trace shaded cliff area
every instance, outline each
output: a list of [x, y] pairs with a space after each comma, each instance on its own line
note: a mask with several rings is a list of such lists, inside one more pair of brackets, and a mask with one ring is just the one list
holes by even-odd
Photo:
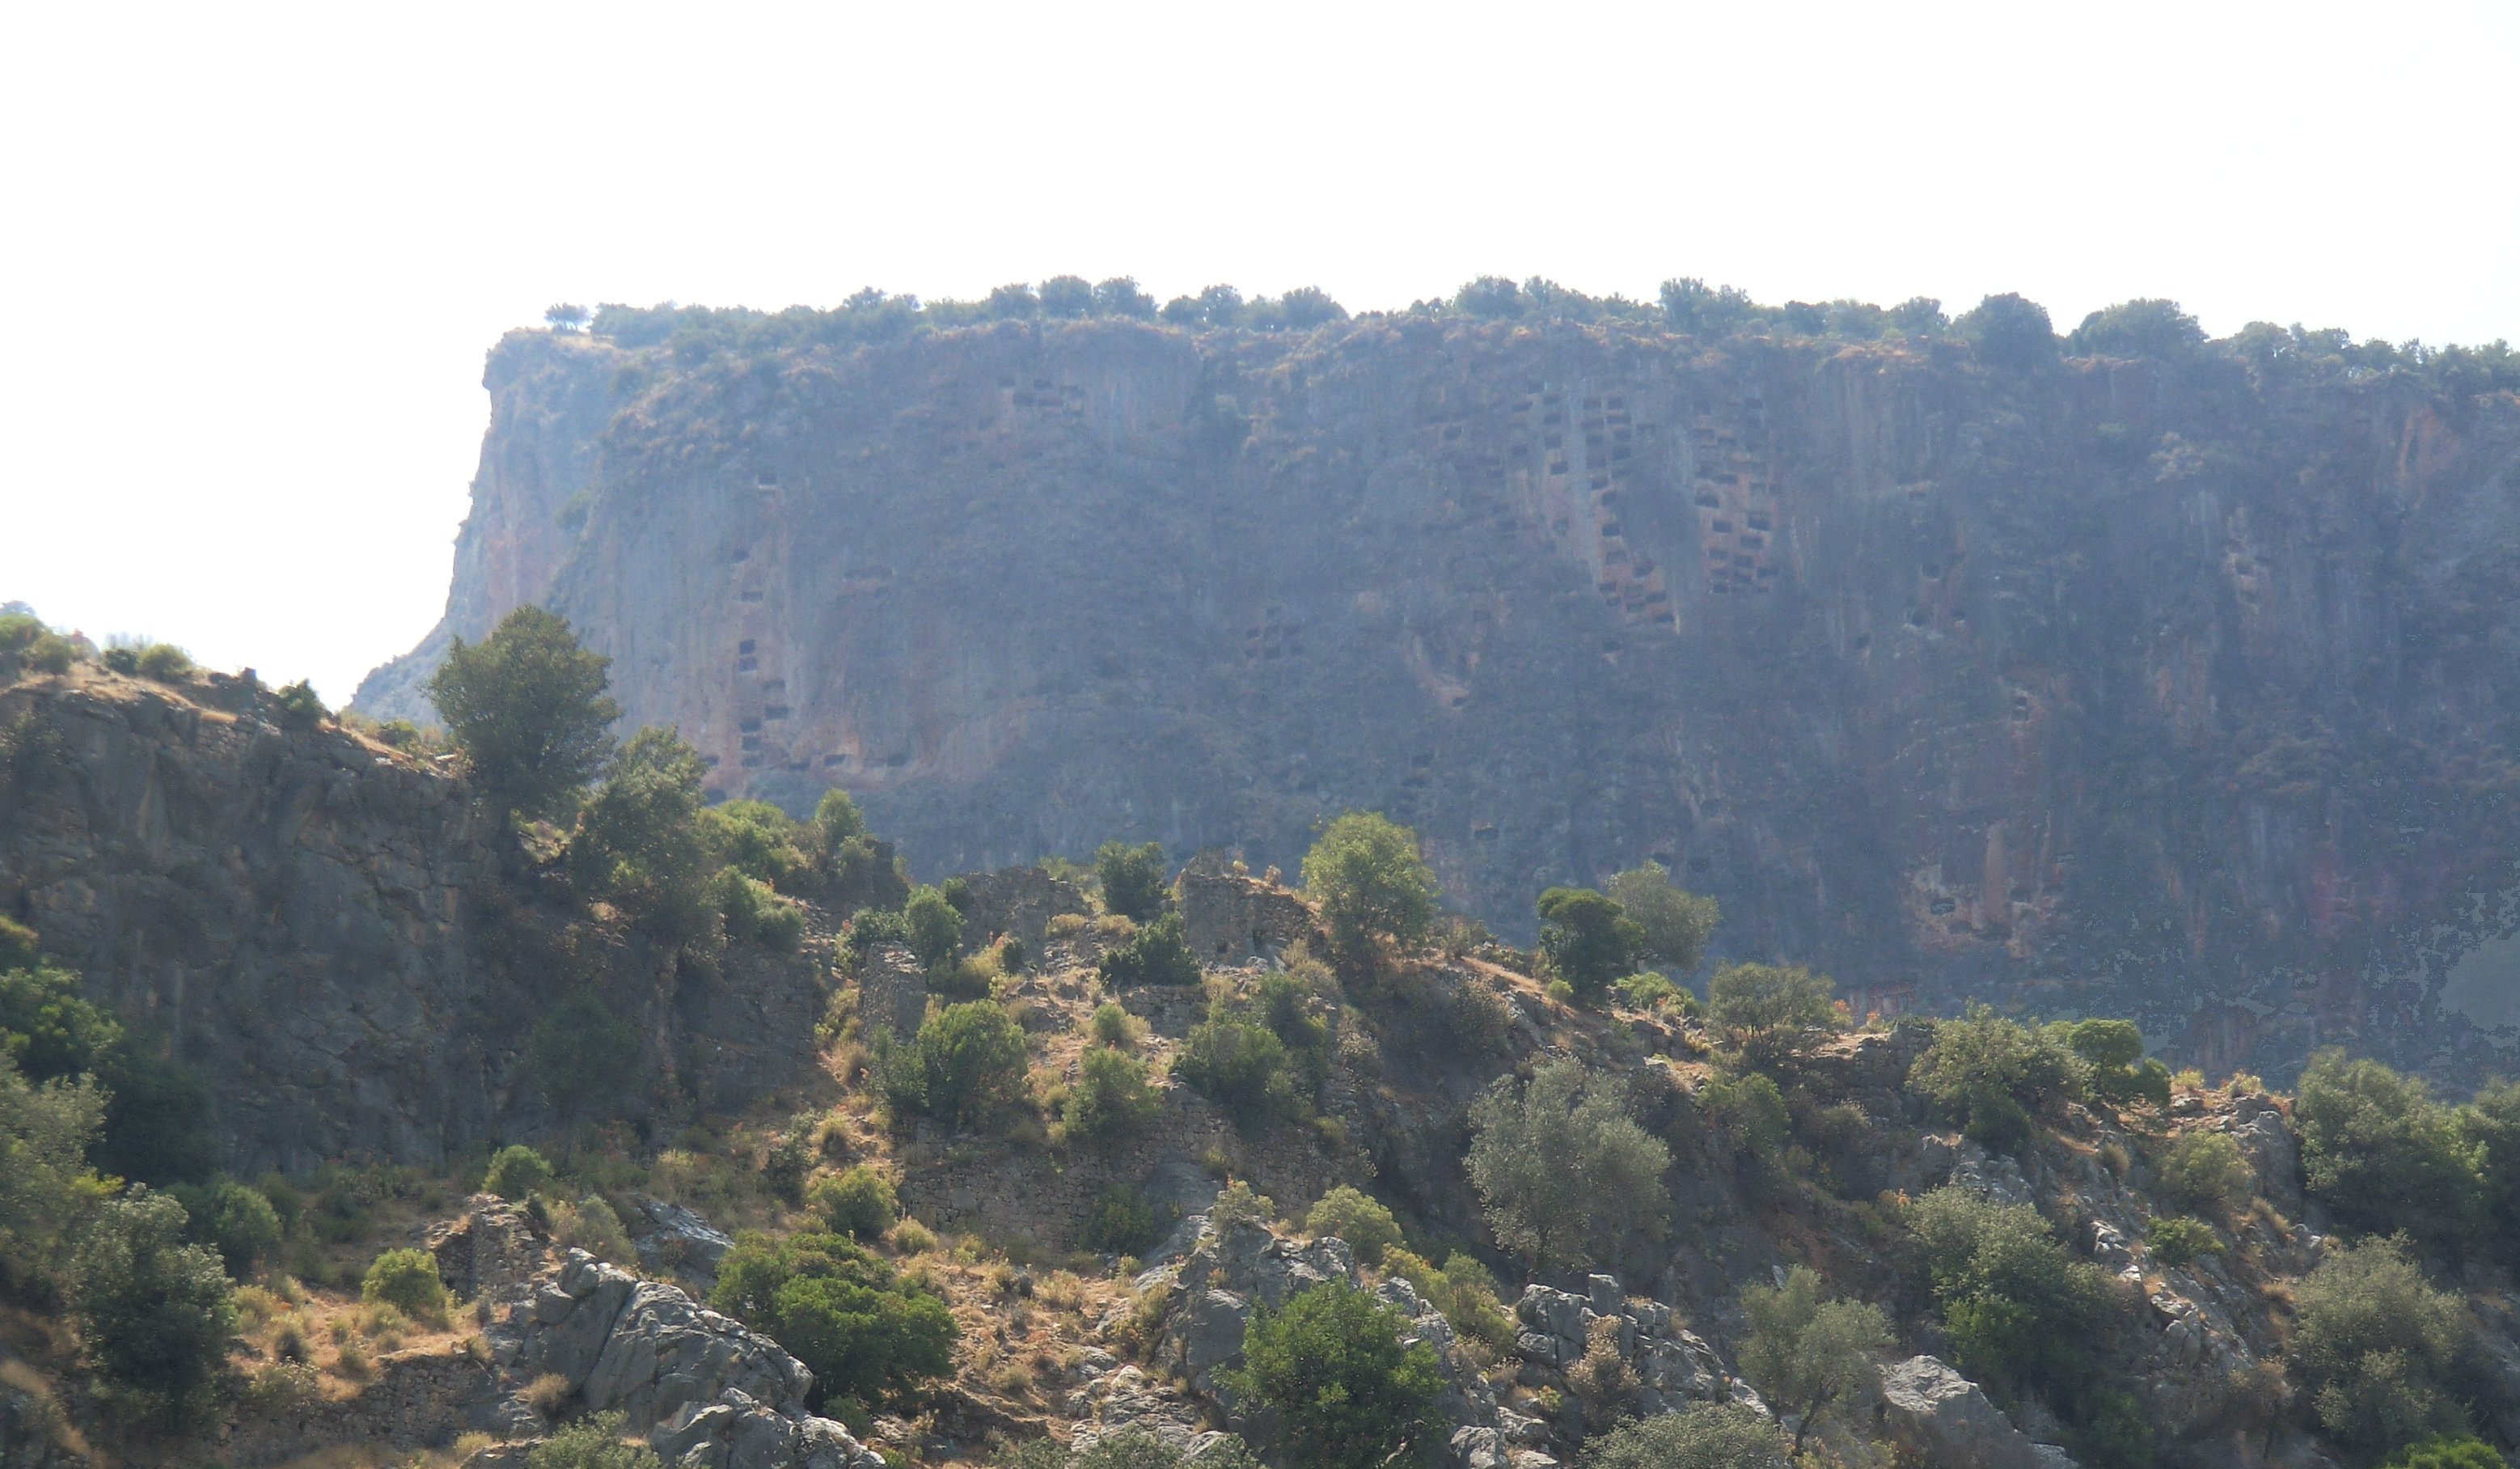
[[1520, 936], [1534, 892], [1656, 858], [1725, 905], [1719, 950], [1823, 966], [1868, 1009], [1951, 1009], [1973, 997], [2048, 1014], [2130, 1013], [2184, 1059], [2282, 1076], [2328, 1041], [2450, 1076], [2494, 1065], [2492, 1040], [2436, 999], [2448, 966], [2506, 924], [2512, 840], [2513, 597], [2520, 587], [2520, 401], [2226, 351], [1989, 368], [1958, 342], [1701, 341], [1637, 328], [1371, 317], [1297, 334], [1192, 333], [1128, 322], [1001, 323], [869, 346], [630, 346], [604, 337], [515, 334], [490, 354], [493, 416], [443, 627], [361, 689], [363, 711], [427, 718], [417, 691], [448, 634], [476, 637], [518, 603], [545, 603], [607, 654], [628, 722], [671, 723], [714, 759], [717, 789], [805, 808], [824, 786], [846, 786], [922, 872], [986, 868], [1126, 837], [1290, 866], [1324, 814], [1378, 807], [1418, 828], [1454, 901]]

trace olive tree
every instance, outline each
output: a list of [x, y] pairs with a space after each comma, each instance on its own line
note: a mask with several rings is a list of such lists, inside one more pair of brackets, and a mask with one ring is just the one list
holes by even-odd
[[533, 819], [564, 813], [611, 752], [609, 728], [621, 712], [606, 694], [608, 659], [582, 648], [565, 620], [537, 606], [516, 609], [478, 645], [456, 638], [426, 689], [486, 800], [498, 808]]
[[1670, 1163], [1670, 1150], [1630, 1118], [1618, 1079], [1590, 1073], [1578, 1062], [1562, 1059], [1537, 1067], [1527, 1084], [1504, 1077], [1472, 1103], [1468, 1119], [1473, 1134], [1465, 1165], [1498, 1239], [1537, 1263], [1575, 1264], [1607, 1255], [1629, 1231], [1658, 1236], [1668, 1211], [1660, 1177]]
[[1437, 884], [1421, 853], [1416, 833], [1378, 813], [1350, 811], [1328, 822], [1304, 859], [1301, 868], [1304, 886], [1320, 904], [1334, 945], [1347, 954], [1362, 954], [1377, 935], [1410, 946], [1423, 938], [1433, 918]]

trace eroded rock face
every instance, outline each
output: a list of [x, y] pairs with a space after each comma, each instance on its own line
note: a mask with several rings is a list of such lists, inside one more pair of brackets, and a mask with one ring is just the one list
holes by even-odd
[[623, 1412], [625, 1431], [648, 1438], [668, 1463], [721, 1469], [880, 1469], [881, 1460], [837, 1423], [807, 1411], [813, 1374], [772, 1341], [698, 1305], [678, 1287], [640, 1279], [572, 1250], [559, 1274], [491, 1336], [493, 1356], [519, 1381], [554, 1372], [566, 1380], [589, 1410]]
[[2060, 1447], [2034, 1444], [1973, 1384], [1934, 1356], [1918, 1355], [1884, 1369], [1882, 1383], [1882, 1414], [1895, 1440], [1940, 1469], [2072, 1469], [2073, 1461]]
[[2410, 386], [2262, 380], [2240, 361], [2070, 362], [2025, 377], [1981, 370], [1958, 344], [1705, 344], [1636, 328], [1365, 319], [1310, 334], [1193, 336], [1132, 323], [1001, 324], [841, 354], [821, 347], [692, 367], [600, 339], [517, 335], [492, 354], [493, 415], [443, 629], [362, 690], [363, 708], [401, 713], [448, 631], [475, 637], [521, 600], [550, 604], [615, 659], [616, 689], [633, 721], [671, 722], [716, 758], [723, 786], [804, 809], [826, 784], [847, 785], [920, 871], [969, 871], [1128, 837], [1291, 867], [1325, 812], [1378, 807], [1418, 827], [1451, 895], [1509, 935], [1528, 934], [1532, 892], [1657, 857], [1725, 906], [1725, 953], [1809, 961], [1835, 974], [1863, 1012], [2026, 993], [2037, 1010], [2136, 1015], [2184, 1060], [2286, 1076], [2318, 1037], [2440, 1071], [2480, 1068], [2473, 1030], [2388, 981], [2461, 947], [2475, 895], [2510, 889], [2520, 811], [2487, 800], [2512, 757], [2472, 737], [2520, 708], [2520, 666], [2498, 655], [2520, 604], [2509, 477], [2520, 460], [2520, 403], [2429, 399]]

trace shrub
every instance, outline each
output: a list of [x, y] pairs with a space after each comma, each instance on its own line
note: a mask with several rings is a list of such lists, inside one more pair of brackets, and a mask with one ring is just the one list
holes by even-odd
[[1422, 940], [1433, 917], [1437, 886], [1414, 832], [1377, 813], [1350, 811], [1328, 822], [1304, 859], [1301, 870], [1304, 887], [1320, 906], [1333, 945], [1350, 956], [1364, 953], [1372, 938], [1384, 936], [1408, 947]]
[[1106, 1001], [1098, 1006], [1091, 1018], [1089, 1031], [1095, 1044], [1110, 1047], [1122, 1047], [1134, 1042], [1142, 1026], [1122, 1005]]
[[734, 801], [704, 809], [698, 816], [714, 856], [753, 880], [788, 894], [806, 894], [819, 874], [818, 849], [822, 848], [823, 835], [794, 821], [776, 805], [760, 801]]
[[1084, 1222], [1081, 1238], [1088, 1249], [1119, 1255], [1137, 1255], [1161, 1238], [1161, 1223], [1150, 1202], [1136, 1190], [1116, 1184], [1104, 1189], [1097, 1198]]
[[2160, 298], [2137, 298], [2089, 313], [2067, 341], [2067, 349], [2077, 355], [2147, 356], [2174, 361], [2191, 355], [2206, 338], [2195, 318], [2183, 312], [2176, 301]]
[[636, 1268], [639, 1262], [636, 1251], [616, 1211], [603, 1198], [590, 1194], [571, 1204], [562, 1203], [549, 1207], [555, 1240], [563, 1249], [581, 1249], [596, 1258], [626, 1268]]
[[2473, 1148], [2478, 1165], [2483, 1207], [2494, 1227], [2492, 1236], [2509, 1246], [2520, 1243], [2520, 1084], [2499, 1080], [2482, 1089], [2460, 1115], [2464, 1132]]
[[1976, 1005], [1965, 1018], [1938, 1023], [1932, 1042], [1911, 1072], [1909, 1086], [1931, 1100], [1943, 1115], [1963, 1125], [1969, 1136], [1992, 1149], [2014, 1150], [2028, 1141], [2033, 1119], [2085, 1094], [2086, 1064], [2051, 1033], [2035, 1031]]
[[2055, 358], [2058, 344], [2046, 309], [2012, 292], [1985, 297], [1977, 306], [1954, 322], [1955, 333], [1971, 344], [1976, 355], [1986, 364], [2023, 372]]
[[1433, 1349], [1421, 1341], [1403, 1350], [1397, 1339], [1410, 1325], [1395, 1311], [1355, 1287], [1333, 1281], [1303, 1292], [1279, 1308], [1260, 1308], [1245, 1331], [1242, 1368], [1224, 1375], [1233, 1387], [1277, 1418], [1275, 1442], [1280, 1451], [1325, 1469], [1373, 1469], [1443, 1432], [1435, 1404], [1444, 1380]]
[[705, 764], [698, 753], [670, 728], [642, 727], [612, 760], [603, 787], [587, 802], [568, 849], [568, 867], [581, 892], [615, 905], [645, 932], [671, 944], [709, 940], [716, 926], [709, 886], [711, 856], [699, 823]]
[[1503, 1351], [1513, 1345], [1518, 1329], [1512, 1314], [1504, 1308], [1495, 1276], [1474, 1258], [1458, 1251], [1450, 1255], [1440, 1270], [1408, 1250], [1393, 1245], [1385, 1254], [1386, 1269], [1411, 1283], [1423, 1299], [1436, 1307], [1457, 1330], [1486, 1345], [1491, 1351]]
[[86, 1360], [103, 1386], [130, 1394], [172, 1419], [190, 1419], [206, 1406], [237, 1322], [232, 1288], [216, 1255], [205, 1247], [180, 1243], [187, 1217], [175, 1198], [143, 1188], [102, 1206], [88, 1226], [71, 1266], [71, 1305]]
[[413, 751], [424, 743], [424, 733], [412, 720], [398, 717], [386, 720], [379, 726], [376, 734], [380, 741], [396, 750]]
[[1886, 1317], [1878, 1307], [1854, 1300], [1822, 1300], [1820, 1277], [1808, 1267], [1796, 1265], [1775, 1287], [1755, 1286], [1741, 1293], [1750, 1334], [1738, 1354], [1742, 1373], [1778, 1413], [1797, 1417], [1792, 1450], [1799, 1455], [1809, 1430], [1825, 1414], [1853, 1415], [1868, 1405], [1880, 1383], [1877, 1359], [1894, 1344]]
[[847, 792], [833, 787], [826, 791], [819, 800], [813, 819], [821, 849], [828, 855], [837, 854], [848, 842], [867, 836], [866, 823], [859, 807]]
[[616, 1017], [592, 991], [581, 989], [571, 994], [539, 1020], [525, 1036], [526, 1061], [536, 1089], [565, 1117], [574, 1118], [616, 1098], [628, 1087], [640, 1050], [638, 1033], [627, 1022]]
[[1230, 1180], [1212, 1202], [1208, 1214], [1208, 1228], [1220, 1237], [1237, 1222], [1253, 1222], [1266, 1225], [1275, 1215], [1275, 1202], [1267, 1196], [1257, 1194], [1245, 1180]]
[[1475, 1100], [1468, 1113], [1472, 1138], [1465, 1165], [1498, 1240], [1538, 1263], [1572, 1264], [1607, 1258], [1625, 1232], [1659, 1235], [1669, 1204], [1659, 1178], [1670, 1163], [1669, 1149], [1627, 1115], [1623, 1087], [1612, 1078], [1593, 1076], [1576, 1061], [1561, 1059], [1536, 1068], [1527, 1086], [1504, 1077]]
[[2050, 1028], [2061, 1042], [2086, 1064], [2086, 1086], [2092, 1096], [2118, 1108], [2141, 1100], [2160, 1108], [2168, 1104], [2171, 1073], [2159, 1062], [2144, 1059], [2141, 1033], [2134, 1022], [2123, 1020], [2089, 1019]]
[[1697, 967], [1705, 942], [1720, 922], [1721, 911], [1714, 899], [1688, 893], [1672, 883], [1663, 865], [1649, 861], [1641, 867], [1615, 875], [1607, 886], [1606, 893], [1640, 928], [1641, 956], [1661, 961], [1684, 975]]
[[241, 1405], [249, 1413], [277, 1419], [294, 1414], [320, 1398], [321, 1384], [315, 1370], [301, 1361], [284, 1359], [265, 1363], [248, 1377], [241, 1395]]
[[1586, 1469], [1790, 1469], [1785, 1446], [1778, 1426], [1756, 1411], [1733, 1404], [1698, 1403], [1676, 1413], [1659, 1414], [1623, 1423], [1591, 1446], [1583, 1462]]
[[2436, 1436], [2404, 1448], [2389, 1458], [2383, 1469], [2507, 1469], [2507, 1461], [2490, 1446], [2472, 1437]]
[[2147, 1234], [2148, 1255], [2162, 1264], [2175, 1267], [2185, 1265], [2201, 1255], [2221, 1255], [2226, 1251], [2223, 1242], [2211, 1226], [2197, 1219], [2181, 1217], [2159, 1217], [2151, 1220]]
[[2000, 1205], [1954, 1185], [1925, 1194], [1907, 1209], [1907, 1221], [1942, 1315], [1958, 1367], [1975, 1378], [2069, 1389], [2079, 1384], [2087, 1366], [2089, 1347], [2117, 1308], [2106, 1275], [2097, 1265], [2072, 1258], [2054, 1239], [2047, 1221], [2029, 1204]]
[[2457, 1114], [2431, 1101], [2425, 1083], [2369, 1060], [2350, 1061], [2332, 1048], [2317, 1054], [2299, 1081], [2294, 1112], [2307, 1186], [2329, 1205], [2350, 1229], [2377, 1232], [2402, 1227], [2435, 1238], [2454, 1237], [2471, 1229], [2483, 1203], [2482, 1150], [2468, 1135]]
[[2170, 1146], [2155, 1169], [2157, 1189], [2177, 1206], [2207, 1217], [2224, 1217], [2255, 1193], [2256, 1174], [2235, 1140], [2227, 1133], [2198, 1130], [2185, 1133]]
[[103, 1189], [85, 1164], [85, 1155], [102, 1127], [106, 1099], [91, 1079], [62, 1079], [31, 1086], [21, 1075], [5, 1049], [0, 1049], [0, 1288], [23, 1300], [41, 1300], [57, 1288], [62, 1259]]
[[1509, 1048], [1514, 1015], [1510, 1003], [1494, 986], [1478, 980], [1464, 980], [1448, 990], [1441, 1011], [1444, 1032], [1463, 1059], [1480, 1060], [1501, 1056]]
[[1274, 1119], [1302, 1115], [1309, 1107], [1309, 1098], [1302, 1093], [1286, 1045], [1268, 1026], [1222, 1003], [1211, 1007], [1209, 1018], [1190, 1033], [1172, 1066], [1173, 1076], [1217, 1103], [1240, 1127], [1257, 1127]]
[[1378, 1201], [1353, 1187], [1342, 1184], [1329, 1190], [1311, 1208], [1304, 1226], [1315, 1235], [1336, 1235], [1351, 1245], [1360, 1261], [1371, 1265], [1382, 1265], [1386, 1252], [1402, 1243], [1402, 1231], [1392, 1212]]
[[1164, 875], [1164, 851], [1159, 842], [1134, 848], [1115, 841], [1102, 844], [1096, 854], [1096, 869], [1106, 909], [1146, 924], [1165, 908], [1169, 894]]
[[916, 1099], [919, 1110], [967, 1125], [980, 1121], [997, 1109], [1018, 1105], [1025, 1097], [1027, 1053], [1022, 1030], [1002, 1005], [986, 999], [948, 1005], [922, 1025], [915, 1042]]
[[1062, 1103], [1062, 1119], [1068, 1137], [1097, 1140], [1132, 1134], [1142, 1129], [1159, 1114], [1162, 1100], [1148, 1081], [1147, 1066], [1133, 1055], [1102, 1045], [1088, 1050], [1081, 1060], [1079, 1079]]
[[256, 1262], [276, 1257], [284, 1233], [277, 1212], [262, 1193], [221, 1173], [206, 1185], [173, 1185], [169, 1190], [185, 1208], [188, 1216], [187, 1242], [209, 1246], [218, 1253], [229, 1275], [238, 1281], [248, 1278]]
[[1552, 971], [1588, 1001], [1619, 976], [1631, 970], [1644, 942], [1643, 931], [1615, 901], [1593, 890], [1552, 887], [1541, 894], [1535, 906], [1541, 922], [1540, 947]]
[[1136, 931], [1125, 943], [1106, 951], [1098, 962], [1098, 973], [1103, 985], [1116, 989], [1140, 985], [1192, 986], [1200, 982], [1200, 967], [1185, 941], [1179, 914], [1165, 913]]
[[1675, 1003], [1685, 1014], [1695, 1010], [1693, 996], [1661, 973], [1642, 972], [1617, 981], [1613, 987], [1626, 1004], [1635, 1009], [1651, 1010]]
[[330, 713], [308, 681], [301, 680], [278, 689], [273, 706], [284, 727], [303, 731], [314, 730]]
[[519, 1203], [533, 1194], [550, 1192], [557, 1177], [550, 1164], [533, 1148], [520, 1144], [511, 1144], [494, 1153], [481, 1183], [482, 1190], [513, 1203]]
[[770, 1335], [814, 1372], [816, 1406], [843, 1399], [898, 1403], [928, 1380], [951, 1371], [958, 1329], [945, 1302], [922, 1284], [902, 1281], [890, 1267], [848, 1239], [830, 1234], [800, 1234], [777, 1240], [747, 1231], [722, 1260], [710, 1306]]
[[531, 817], [554, 816], [567, 809], [611, 752], [609, 727], [621, 712], [606, 695], [608, 659], [582, 649], [563, 619], [530, 605], [514, 611], [477, 646], [457, 637], [427, 689], [486, 800], [499, 808]]
[[618, 1411], [594, 1415], [557, 1429], [551, 1436], [532, 1446], [523, 1456], [524, 1469], [662, 1469], [662, 1459], [649, 1445], [624, 1439], [625, 1417]]
[[2465, 1336], [2458, 1298], [2430, 1287], [2402, 1242], [2376, 1238], [2355, 1246], [2339, 1246], [2298, 1286], [2294, 1361], [2321, 1427], [2352, 1451], [2373, 1458], [2429, 1436], [2465, 1432], [2465, 1416], [2447, 1384]]
[[1834, 982], [1802, 966], [1734, 964], [1719, 967], [1709, 981], [1708, 1016], [1754, 1066], [1769, 1066], [1793, 1054], [1809, 1032], [1837, 1028], [1842, 1019], [1833, 1001]]
[[815, 1178], [806, 1189], [806, 1201], [832, 1232], [864, 1241], [879, 1237], [899, 1219], [900, 1208], [894, 1187], [880, 1172], [861, 1163], [838, 1173]]
[[380, 1254], [368, 1268], [362, 1280], [361, 1295], [364, 1301], [390, 1305], [416, 1317], [430, 1317], [443, 1312], [448, 1296], [433, 1256], [420, 1249], [395, 1249]]
[[134, 662], [134, 669], [139, 675], [160, 682], [176, 683], [189, 679], [197, 671], [194, 663], [183, 649], [169, 643], [156, 642], [138, 650]]
[[904, 940], [921, 965], [932, 970], [949, 962], [961, 953], [964, 919], [940, 889], [923, 885], [914, 890], [902, 912], [906, 930]]
[[801, 941], [805, 926], [803, 908], [773, 891], [768, 885], [733, 867], [724, 868], [711, 880], [709, 905], [719, 912], [728, 939], [752, 943], [780, 952], [793, 952]]

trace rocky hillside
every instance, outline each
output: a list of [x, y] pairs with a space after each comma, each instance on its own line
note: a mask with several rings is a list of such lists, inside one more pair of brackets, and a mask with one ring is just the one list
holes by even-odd
[[2444, 1075], [2481, 1075], [2500, 1054], [2437, 997], [2444, 975], [2505, 915], [2520, 815], [2511, 799], [2520, 403], [2237, 348], [1990, 367], [1958, 341], [1693, 340], [1636, 325], [1499, 325], [1408, 314], [1285, 333], [1189, 332], [1131, 322], [1000, 323], [854, 347], [519, 333], [490, 353], [492, 415], [443, 626], [362, 687], [362, 709], [428, 720], [418, 688], [452, 634], [475, 639], [518, 603], [547, 603], [606, 653], [630, 721], [671, 722], [714, 759], [716, 786], [805, 809], [824, 786], [845, 786], [922, 872], [993, 867], [1124, 836], [1287, 865], [1326, 813], [1379, 807], [1418, 828], [1451, 896], [1508, 935], [1528, 934], [1533, 893], [1657, 858], [1725, 906], [1724, 951], [1805, 960], [1837, 976], [1860, 1011], [1953, 1010], [1973, 995], [2051, 1013], [2128, 1013], [2182, 1058], [2288, 1076], [2316, 1044], [2341, 1041]]

